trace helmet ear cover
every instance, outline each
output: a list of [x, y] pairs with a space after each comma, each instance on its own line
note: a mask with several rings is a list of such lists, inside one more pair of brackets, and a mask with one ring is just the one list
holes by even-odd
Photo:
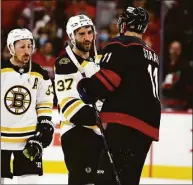
[[128, 7], [119, 17], [117, 24], [118, 27], [121, 34], [123, 34], [126, 30], [131, 31], [138, 33], [145, 33], [149, 20], [149, 16], [148, 12], [144, 8], [138, 7]]

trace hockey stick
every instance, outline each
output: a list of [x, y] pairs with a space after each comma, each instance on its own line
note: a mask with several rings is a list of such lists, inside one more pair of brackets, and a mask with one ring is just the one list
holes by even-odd
[[95, 110], [96, 120], [97, 118], [97, 124], [101, 132], [102, 140], [103, 138], [104, 147], [108, 156], [111, 166], [112, 169], [115, 176], [115, 179], [117, 183], [117, 185], [121, 185], [120, 179], [117, 172], [115, 165], [112, 158], [112, 154], [110, 152], [105, 136], [105, 132], [100, 118], [99, 113], [95, 104], [93, 103], [92, 105]]
[[[121, 185], [121, 184], [117, 171], [115, 167], [115, 165], [112, 158], [112, 154], [111, 154], [105, 137], [104, 132], [105, 132], [103, 127], [102, 124], [99, 114], [99, 113], [95, 104], [93, 103], [92, 105], [95, 110], [95, 112], [97, 120], [97, 124], [101, 132], [102, 140], [103, 138], [104, 147], [108, 155], [109, 159], [113, 172], [114, 173], [117, 184], [117, 185]], [[67, 53], [76, 67], [77, 67], [81, 74], [84, 79], [86, 76], [86, 75], [83, 68], [82, 67], [79, 63], [72, 51], [72, 50], [69, 45], [65, 48], [65, 49]]]

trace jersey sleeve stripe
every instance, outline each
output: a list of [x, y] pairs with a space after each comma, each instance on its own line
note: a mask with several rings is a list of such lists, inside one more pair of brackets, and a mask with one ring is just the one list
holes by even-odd
[[64, 117], [68, 120], [70, 120], [74, 114], [76, 114], [85, 104], [81, 101], [83, 100], [79, 100], [75, 102], [67, 108], [64, 112]]
[[63, 106], [64, 108], [64, 106], [67, 102], [73, 100], [71, 99], [75, 99], [72, 97], [66, 97], [68, 98], [64, 98], [61, 102], [60, 104], [60, 108], [61, 110]]
[[114, 72], [110, 70], [105, 69], [101, 69], [100, 71], [113, 86], [118, 87], [121, 81], [121, 79], [119, 75]]
[[67, 102], [66, 101], [66, 105], [65, 103], [63, 107], [61, 107], [62, 113], [63, 114], [66, 109], [71, 105], [78, 100], [80, 99], [77, 98], [75, 98], [71, 100]]
[[36, 129], [36, 125], [31, 125], [33, 126], [30, 126], [18, 128], [5, 127], [1, 126], [1, 132], [6, 132], [10, 133], [15, 132], [19, 132], [34, 131]]
[[100, 73], [101, 72], [98, 72], [94, 75], [100, 80], [98, 81], [102, 81], [101, 82], [108, 90], [112, 92], [113, 90], [114, 92], [114, 87], [107, 81], [108, 80], [104, 78]]
[[41, 110], [37, 110], [38, 117], [41, 116], [50, 116], [52, 114], [52, 110], [48, 109], [45, 109]]
[[31, 132], [17, 133], [7, 133], [1, 132], [1, 136], [6, 137], [23, 137], [31, 135], [33, 135], [37, 132], [35, 130]]
[[10, 143], [22, 143], [26, 142], [29, 137], [32, 137], [30, 136], [29, 136], [25, 138], [9, 138], [1, 137], [1, 142]]
[[61, 128], [65, 125], [70, 125], [72, 123], [67, 120], [64, 121], [62, 121], [60, 125], [60, 129]]
[[46, 103], [40, 103], [36, 105], [36, 108], [47, 107], [52, 108], [53, 107], [53, 103], [48, 103], [44, 102]]

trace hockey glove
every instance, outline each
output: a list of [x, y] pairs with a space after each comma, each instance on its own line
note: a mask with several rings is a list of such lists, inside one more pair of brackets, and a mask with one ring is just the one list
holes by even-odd
[[96, 102], [97, 100], [96, 98], [88, 94], [88, 93], [85, 87], [84, 88], [85, 84], [85, 83], [88, 79], [89, 81], [89, 78], [85, 78], [81, 80], [80, 80], [77, 85], [77, 90], [79, 94], [80, 97], [85, 104], [92, 104]]
[[39, 140], [39, 137], [37, 136], [33, 136], [31, 137], [27, 140], [24, 150], [23, 148], [23, 153], [26, 157], [27, 158], [31, 160], [29, 161], [35, 161], [41, 157], [42, 155], [43, 149], [42, 145]]
[[45, 148], [51, 144], [53, 137], [54, 130], [54, 126], [52, 122], [53, 121], [47, 120], [49, 119], [44, 119], [44, 117], [39, 117], [38, 120], [39, 122], [37, 126], [37, 134], [39, 137], [39, 139], [42, 144], [43, 148]]

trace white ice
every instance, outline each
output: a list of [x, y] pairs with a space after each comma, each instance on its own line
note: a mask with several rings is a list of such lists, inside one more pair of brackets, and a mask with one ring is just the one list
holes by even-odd
[[[67, 175], [65, 174], [46, 174], [40, 178], [39, 184], [62, 184], [67, 185]], [[190, 180], [183, 180], [167, 179], [161, 179], [147, 178], [143, 178], [140, 180], [140, 184], [192, 184], [192, 181]], [[12, 180], [8, 179], [6, 179], [6, 184], [17, 184], [17, 179], [15, 176]]]

